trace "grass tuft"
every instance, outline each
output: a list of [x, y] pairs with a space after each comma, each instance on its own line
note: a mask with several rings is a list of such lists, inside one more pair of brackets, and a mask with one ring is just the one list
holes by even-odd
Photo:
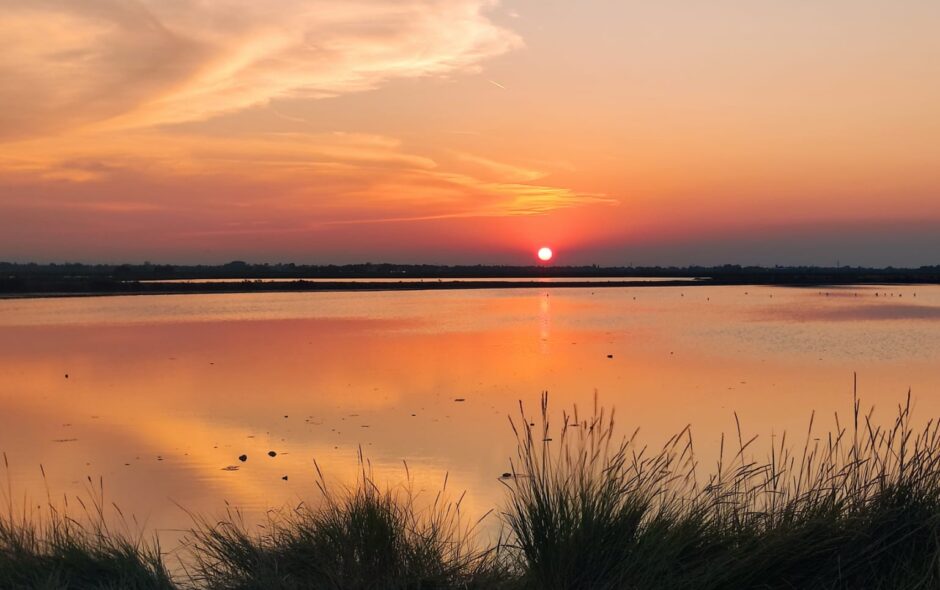
[[459, 510], [463, 496], [455, 502], [446, 500], [446, 482], [429, 507], [419, 508], [412, 487], [381, 490], [374, 482], [371, 472], [360, 451], [360, 476], [355, 487], [337, 492], [328, 487], [318, 467], [321, 501], [316, 509], [303, 504], [290, 511], [271, 512], [266, 525], [259, 532], [251, 533], [237, 512], [229, 510], [225, 518], [215, 524], [199, 518], [190, 543], [195, 569], [194, 579], [200, 586], [211, 589], [379, 589], [493, 588], [505, 577], [499, 567], [495, 550], [479, 550], [473, 544], [475, 524], [467, 525]]
[[[164, 590], [175, 588], [163, 563], [158, 542], [147, 543], [142, 537], [130, 535], [127, 525], [122, 531], [109, 526], [106, 516], [103, 486], [100, 481], [97, 489], [90, 488], [89, 502], [79, 501], [81, 508], [77, 517], [70, 516], [67, 500], [61, 509], [50, 500], [42, 512], [16, 508], [13, 503], [8, 461], [5, 453], [3, 457], [7, 480], [5, 513], [0, 513], [0, 588], [15, 590], [22, 589], [65, 590], [78, 589], [101, 590]], [[121, 522], [125, 522], [117, 507], [113, 506]]]

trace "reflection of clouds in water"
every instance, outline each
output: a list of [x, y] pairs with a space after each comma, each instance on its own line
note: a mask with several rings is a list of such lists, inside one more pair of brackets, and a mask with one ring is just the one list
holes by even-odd
[[758, 311], [755, 315], [760, 319], [803, 321], [842, 321], [887, 320], [940, 320], [940, 307], [921, 305], [892, 303], [880, 305], [865, 305], [846, 307], [805, 307], [780, 309], [772, 308]]
[[940, 308], [914, 305], [860, 305], [848, 307], [807, 307], [765, 308], [750, 314], [750, 321], [729, 323], [723, 327], [689, 331], [677, 336], [695, 346], [704, 346], [727, 357], [750, 357], [837, 362], [849, 360], [874, 361], [918, 361], [940, 358], [940, 334], [932, 320], [940, 320]]
[[691, 332], [680, 339], [693, 346], [704, 346], [726, 358], [759, 358], [763, 360], [802, 362], [817, 361], [841, 363], [849, 360], [858, 361], [919, 361], [937, 358], [940, 353], [940, 338], [934, 329], [912, 329], [899, 332], [896, 326], [886, 329], [873, 329], [847, 323], [839, 323], [840, 328], [829, 330], [799, 323], [789, 323], [782, 324], [764, 323], [730, 327], [717, 330], [703, 330]]
[[[797, 289], [784, 292], [777, 300], [747, 309], [746, 304], [719, 327], [707, 324], [678, 333], [677, 337], [694, 346], [705, 346], [726, 356], [843, 362], [847, 360], [916, 361], [940, 358], [940, 333], [933, 322], [940, 319], [940, 302], [936, 288], [928, 286], [886, 286], [875, 285], [866, 287], [826, 288], [822, 290]], [[751, 290], [751, 296], [763, 294], [759, 291]]]

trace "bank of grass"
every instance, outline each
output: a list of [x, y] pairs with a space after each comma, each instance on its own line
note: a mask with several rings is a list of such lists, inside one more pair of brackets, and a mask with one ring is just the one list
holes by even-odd
[[[894, 422], [880, 427], [855, 401], [850, 423], [836, 422], [834, 430], [816, 435], [812, 421], [803, 441], [792, 446], [784, 436], [774, 442], [765, 461], [753, 460], [755, 439], [745, 437], [740, 428], [723, 447], [718, 465], [700, 477], [690, 431], [684, 430], [658, 449], [638, 447], [636, 437], [618, 438], [613, 414], [597, 406], [585, 417], [576, 410], [553, 421], [544, 397], [540, 415], [531, 418], [522, 410], [511, 422], [519, 447], [506, 485], [507, 499], [492, 517], [502, 521], [501, 541], [491, 545], [478, 543], [475, 525], [460, 514], [460, 500], [447, 500], [446, 488], [433, 499], [418, 500], [409, 486], [387, 489], [376, 486], [364, 460], [358, 483], [350, 489], [332, 490], [321, 479], [317, 503], [272, 513], [265, 527], [246, 527], [236, 510], [217, 522], [198, 517], [184, 548], [188, 570], [171, 581], [157, 548], [106, 528], [103, 524], [81, 525], [53, 510], [45, 523], [16, 519], [12, 508], [0, 520], [0, 588], [414, 589], [463, 588], [554, 589], [911, 589], [940, 587], [940, 431], [935, 420], [914, 429], [909, 402], [899, 407]], [[88, 522], [105, 522], [100, 508], [87, 512]]]

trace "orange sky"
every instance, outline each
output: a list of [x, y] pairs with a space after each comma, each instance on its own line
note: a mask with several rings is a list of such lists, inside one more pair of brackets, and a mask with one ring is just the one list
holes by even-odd
[[535, 0], [82, 0], [0, 0], [0, 260], [223, 262], [229, 260], [319, 262], [532, 262], [538, 245], [552, 245], [560, 264], [818, 263], [918, 265], [940, 263], [940, 4], [933, 0], [719, 1]]

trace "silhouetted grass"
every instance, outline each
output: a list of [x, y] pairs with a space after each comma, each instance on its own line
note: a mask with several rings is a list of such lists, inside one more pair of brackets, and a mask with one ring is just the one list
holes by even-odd
[[435, 498], [420, 499], [410, 484], [395, 488], [379, 488], [360, 454], [360, 478], [352, 488], [333, 490], [319, 476], [319, 502], [270, 513], [265, 526], [249, 528], [232, 508], [217, 523], [198, 516], [184, 548], [188, 570], [172, 582], [157, 548], [106, 528], [101, 501], [93, 504], [81, 524], [53, 509], [43, 522], [16, 517], [12, 505], [0, 520], [0, 588], [78, 588], [335, 589], [438, 589], [487, 588], [567, 590], [592, 589], [871, 589], [892, 590], [940, 587], [940, 429], [934, 420], [914, 430], [908, 398], [889, 427], [879, 427], [855, 400], [851, 422], [818, 437], [811, 422], [804, 441], [793, 450], [783, 435], [762, 461], [752, 459], [755, 438], [745, 439], [739, 424], [731, 453], [723, 441], [718, 466], [701, 478], [688, 427], [656, 450], [638, 446], [637, 436], [618, 437], [613, 413], [597, 406], [585, 417], [576, 408], [554, 425], [544, 396], [540, 416], [534, 420], [523, 412], [511, 422], [519, 447], [507, 479], [507, 501], [498, 514], [505, 530], [499, 542], [489, 546], [476, 543], [476, 526], [460, 513], [461, 500], [447, 500], [446, 482]]
[[537, 426], [524, 413], [512, 424], [520, 446], [505, 517], [517, 555], [516, 569], [523, 587], [554, 589], [595, 588], [676, 589], [764, 588], [849, 589], [907, 589], [940, 587], [940, 431], [935, 420], [915, 432], [910, 423], [910, 401], [899, 408], [896, 421], [887, 429], [876, 426], [855, 401], [853, 422], [821, 438], [814, 437], [812, 423], [799, 453], [790, 452], [784, 436], [763, 463], [746, 458], [754, 439], [744, 440], [739, 426], [735, 453], [726, 461], [722, 439], [722, 460], [702, 485], [698, 480], [691, 436], [687, 428], [659, 449], [636, 448], [635, 438], [614, 439], [614, 418], [598, 408], [587, 419], [564, 415], [560, 429], [552, 430], [544, 398], [541, 423]]
[[[79, 589], [100, 590], [161, 590], [174, 588], [156, 543], [146, 543], [140, 537], [134, 538], [125, 530], [116, 530], [108, 526], [105, 511], [103, 487], [91, 491], [89, 504], [79, 500], [80, 516], [69, 516], [67, 502], [61, 509], [49, 501], [43, 512], [14, 508], [11, 486], [8, 478], [7, 485], [5, 514], [0, 514], [0, 588], [12, 590], [23, 589], [63, 590]], [[4, 466], [9, 477], [7, 458], [4, 453]]]
[[190, 543], [195, 565], [193, 579], [202, 587], [213, 589], [373, 589], [493, 588], [503, 582], [505, 576], [498, 566], [495, 549], [478, 549], [474, 544], [474, 525], [467, 524], [460, 512], [462, 497], [453, 503], [446, 499], [446, 483], [428, 507], [419, 508], [411, 488], [380, 490], [374, 482], [367, 464], [360, 455], [360, 475], [356, 487], [338, 492], [328, 488], [320, 472], [318, 485], [322, 501], [315, 509], [303, 504], [292, 510], [271, 513], [262, 533], [252, 533], [245, 527], [239, 514], [230, 510], [222, 521], [213, 524], [199, 518]]

